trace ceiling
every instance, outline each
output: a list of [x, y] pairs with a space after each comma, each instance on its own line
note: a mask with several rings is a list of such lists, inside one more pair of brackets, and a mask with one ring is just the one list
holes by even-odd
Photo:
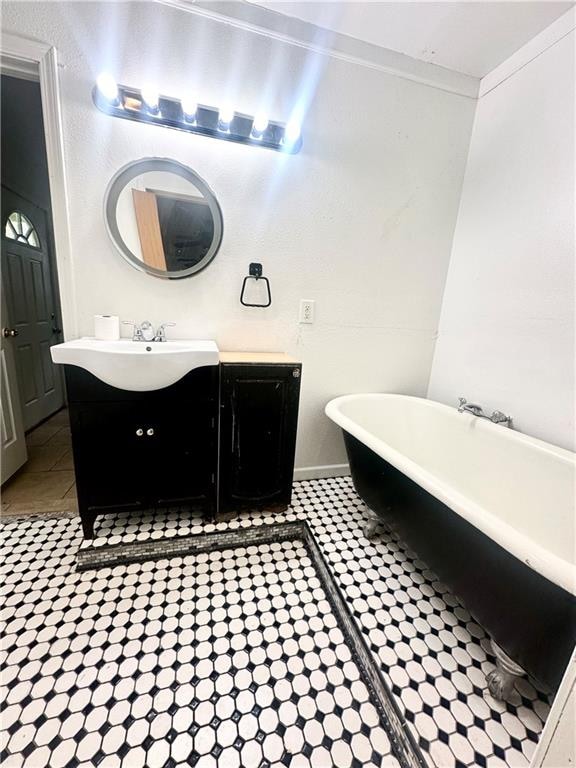
[[465, 1], [459, 2], [365, 2], [361, 0], [346, 2], [303, 0], [299, 2], [280, 0], [249, 0], [252, 4], [388, 49], [465, 74], [480, 78], [487, 74], [575, 4], [571, 2], [523, 2], [519, 1], [487, 2]]

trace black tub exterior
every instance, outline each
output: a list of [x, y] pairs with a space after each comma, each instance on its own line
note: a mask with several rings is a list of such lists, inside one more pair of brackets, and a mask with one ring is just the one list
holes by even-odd
[[394, 527], [406, 542], [464, 602], [471, 613], [503, 650], [537, 680], [554, 690], [558, 687], [576, 642], [576, 598], [532, 570], [351, 435], [343, 432], [355, 488], [367, 505], [377, 513], [392, 520]]

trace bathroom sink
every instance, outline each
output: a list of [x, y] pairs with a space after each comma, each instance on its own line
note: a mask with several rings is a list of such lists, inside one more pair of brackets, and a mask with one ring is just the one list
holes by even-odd
[[53, 363], [79, 366], [88, 371], [102, 381], [116, 388], [133, 391], [149, 391], [163, 388], [173, 384], [195, 368], [219, 364], [219, 352], [216, 343], [211, 340], [172, 340], [164, 342], [143, 342], [124, 339], [113, 341], [102, 341], [91, 338], [82, 338], [50, 347]]

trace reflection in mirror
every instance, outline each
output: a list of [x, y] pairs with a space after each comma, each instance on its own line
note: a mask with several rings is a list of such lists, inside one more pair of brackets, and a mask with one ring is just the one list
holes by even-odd
[[135, 266], [154, 275], [172, 278], [188, 276], [200, 270], [214, 258], [220, 244], [222, 233], [221, 213], [215, 198], [205, 183], [191, 170], [174, 161], [151, 159], [131, 164], [117, 174], [109, 187], [106, 203], [106, 217], [110, 234], [123, 255]]

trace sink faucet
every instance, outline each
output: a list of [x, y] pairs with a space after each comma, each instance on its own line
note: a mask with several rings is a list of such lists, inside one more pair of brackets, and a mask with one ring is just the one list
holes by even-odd
[[500, 411], [495, 411], [489, 416], [484, 413], [482, 406], [472, 403], [468, 403], [465, 397], [459, 397], [458, 413], [468, 412], [479, 418], [486, 418], [497, 424], [505, 424], [507, 427], [512, 428], [512, 417], [507, 415]]
[[122, 323], [133, 326], [133, 332], [132, 341], [139, 342], [166, 342], [167, 340], [165, 330], [166, 327], [175, 325], [175, 323], [167, 322], [160, 324], [156, 332], [154, 331], [151, 321], [144, 320], [139, 324], [133, 321], [122, 321]]

